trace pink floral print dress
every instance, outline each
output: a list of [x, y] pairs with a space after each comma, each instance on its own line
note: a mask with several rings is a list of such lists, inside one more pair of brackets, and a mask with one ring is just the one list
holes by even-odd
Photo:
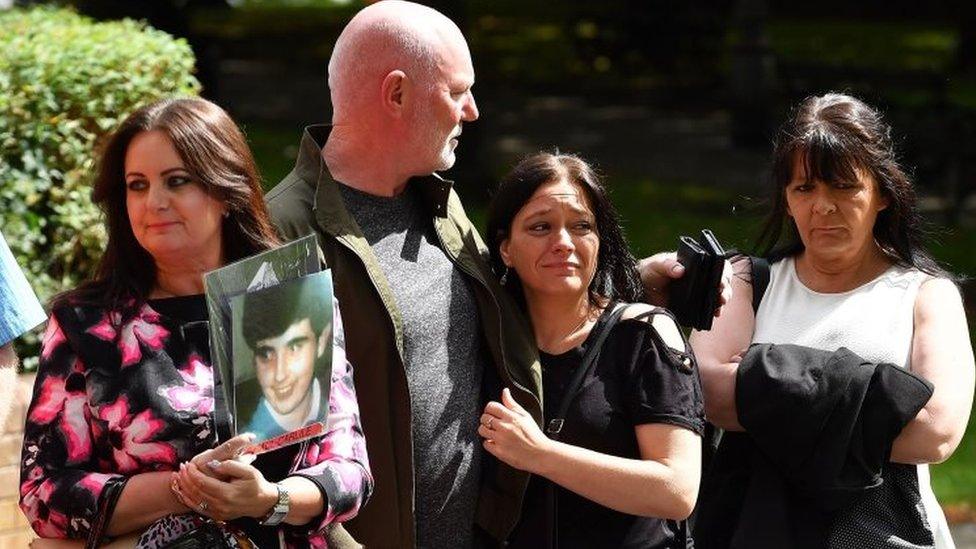
[[[32, 401], [27, 414], [21, 464], [20, 507], [40, 537], [85, 539], [106, 526], [122, 488], [130, 476], [143, 472], [176, 470], [181, 463], [216, 445], [219, 428], [214, 410], [224, 399], [215, 399], [214, 372], [209, 363], [207, 323], [202, 320], [186, 321], [158, 313], [149, 302], [124, 314], [91, 306], [64, 307], [53, 311], [44, 338]], [[291, 474], [310, 478], [322, 491], [326, 507], [321, 516], [304, 526], [263, 530], [264, 538], [283, 539], [285, 547], [324, 547], [326, 526], [354, 517], [373, 490], [350, 365], [344, 356], [341, 320], [336, 309], [334, 329], [335, 345], [326, 433], [320, 437], [274, 452], [267, 471], [260, 460], [254, 463], [272, 482]], [[261, 533], [263, 529], [250, 519], [233, 521], [241, 530]], [[174, 300], [193, 300], [195, 310], [204, 311], [202, 295]], [[169, 523], [194, 524], [194, 520], [173, 521]]]

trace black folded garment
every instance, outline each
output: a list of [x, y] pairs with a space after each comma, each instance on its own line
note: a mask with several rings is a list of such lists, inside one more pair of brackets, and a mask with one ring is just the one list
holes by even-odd
[[712, 232], [704, 228], [700, 242], [689, 236], [681, 236], [677, 256], [678, 261], [685, 267], [684, 276], [670, 284], [667, 308], [672, 311], [681, 325], [701, 330], [710, 330], [715, 311], [719, 304], [719, 290], [726, 253]]

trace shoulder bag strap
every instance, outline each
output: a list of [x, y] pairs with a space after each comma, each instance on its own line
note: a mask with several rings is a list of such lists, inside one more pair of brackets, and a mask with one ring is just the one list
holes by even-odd
[[609, 314], [607, 319], [593, 339], [588, 349], [568, 386], [566, 391], [554, 417], [547, 421], [546, 432], [549, 437], [555, 440], [559, 439], [568, 410], [580, 389], [588, 373], [592, 370], [600, 353], [602, 346], [612, 329], [619, 320], [627, 306], [618, 303]]
[[106, 484], [97, 503], [97, 507], [96, 514], [91, 525], [90, 530], [85, 542], [85, 549], [94, 549], [100, 546], [109, 537], [105, 534], [108, 528], [108, 523], [114, 512], [117, 503], [125, 486], [127, 479], [119, 481], [113, 479]]
[[754, 313], [757, 312], [763, 296], [770, 282], [770, 264], [765, 258], [753, 256], [749, 256], [751, 271], [751, 283], [753, 292], [752, 299], [752, 305]]
[[[586, 376], [592, 368], [599, 356], [602, 345], [625, 310], [627, 306], [617, 303], [598, 333], [592, 335], [592, 342], [570, 382], [554, 417], [547, 422], [546, 433], [552, 440], [559, 440], [567, 411], [579, 391]], [[545, 481], [545, 503], [547, 511], [548, 531], [546, 542], [546, 549], [558, 549], [559, 545], [558, 526], [558, 504], [555, 484], [551, 481]]]

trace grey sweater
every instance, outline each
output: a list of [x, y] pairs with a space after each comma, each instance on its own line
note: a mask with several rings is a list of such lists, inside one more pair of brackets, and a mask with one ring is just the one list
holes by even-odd
[[432, 224], [421, 203], [410, 189], [393, 198], [370, 195], [340, 184], [339, 188], [348, 210], [356, 220], [376, 256], [394, 294], [403, 323], [403, 352], [411, 404], [418, 547], [424, 548], [471, 547], [480, 468], [481, 445], [477, 432], [480, 404], [482, 374], [489, 360], [482, 342], [480, 322], [474, 296], [464, 277], [442, 251]]

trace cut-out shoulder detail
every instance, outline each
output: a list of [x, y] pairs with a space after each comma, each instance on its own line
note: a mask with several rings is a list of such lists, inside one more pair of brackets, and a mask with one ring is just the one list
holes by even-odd
[[676, 352], [683, 353], [688, 351], [685, 341], [680, 329], [671, 315], [664, 309], [643, 303], [627, 304], [620, 320], [632, 320], [643, 321], [651, 324], [663, 342]]
[[632, 319], [641, 315], [654, 312], [657, 309], [653, 306], [645, 303], [631, 303], [625, 305], [625, 309], [620, 318], [624, 320]]
[[684, 339], [676, 323], [671, 316], [660, 310], [656, 310], [652, 318], [652, 325], [661, 337], [662, 341], [674, 350], [678, 352], [687, 352]]

